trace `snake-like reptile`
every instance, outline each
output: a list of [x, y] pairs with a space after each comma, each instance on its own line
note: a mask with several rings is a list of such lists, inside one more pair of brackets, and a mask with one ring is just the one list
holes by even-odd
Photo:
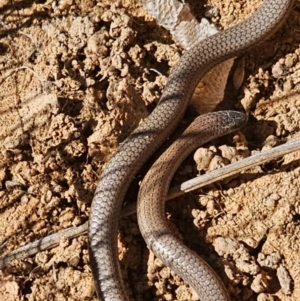
[[195, 253], [188, 249], [174, 233], [169, 221], [165, 217], [165, 200], [169, 189], [170, 183], [176, 171], [183, 161], [190, 153], [201, 145], [211, 140], [229, 133], [238, 129], [246, 123], [247, 119], [244, 113], [233, 111], [221, 111], [217, 112], [204, 114], [195, 119], [192, 123], [183, 133], [159, 158], [150, 169], [144, 178], [141, 185], [139, 193], [137, 211], [139, 227], [142, 235], [148, 246], [154, 253], [158, 257], [168, 266], [186, 281], [197, 293], [201, 301], [207, 300], [212, 301], [230, 300], [227, 292], [223, 284], [219, 278], [209, 265]]
[[[95, 192], [90, 214], [89, 227], [90, 261], [98, 298], [107, 301], [123, 301], [128, 299], [120, 271], [117, 248], [117, 242], [118, 222], [123, 201], [128, 188], [135, 175], [148, 158], [159, 148], [175, 129], [185, 113], [188, 103], [199, 80], [213, 67], [219, 63], [231, 57], [241, 55], [252, 46], [257, 44], [275, 32], [284, 21], [293, 5], [294, 0], [265, 0], [258, 10], [248, 19], [197, 44], [184, 54], [177, 65], [172, 70], [158, 105], [144, 122], [123, 142], [110, 160], [106, 165]], [[204, 281], [204, 285], [211, 285], [212, 288], [219, 287], [215, 294], [211, 294], [200, 301], [225, 300], [230, 300], [217, 276], [213, 274], [212, 278], [207, 279], [205, 272], [199, 282]], [[165, 247], [169, 252], [170, 258], [176, 257], [174, 249], [165, 240]], [[189, 258], [184, 258], [183, 262], [188, 266], [185, 273], [194, 273], [190, 265]], [[203, 288], [203, 284], [191, 283], [196, 291], [200, 294]], [[208, 118], [209, 126], [217, 129], [221, 124], [216, 123], [212, 124]], [[201, 262], [200, 266], [205, 270], [209, 266]], [[184, 279], [193, 278], [180, 274]], [[166, 174], [166, 179], [170, 176]]]

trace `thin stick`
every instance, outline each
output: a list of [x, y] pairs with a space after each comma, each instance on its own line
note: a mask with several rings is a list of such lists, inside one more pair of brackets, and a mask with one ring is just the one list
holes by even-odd
[[4, 268], [12, 261], [16, 259], [24, 259], [30, 256], [34, 255], [39, 252], [48, 249], [58, 246], [60, 241], [64, 237], [71, 239], [80, 236], [86, 233], [88, 228], [88, 222], [84, 223], [84, 224], [77, 227], [68, 228], [60, 231], [28, 244], [21, 247], [11, 252], [0, 259], [0, 269]]
[[[260, 165], [265, 163], [276, 159], [294, 151], [300, 149], [300, 139], [296, 139], [296, 140], [288, 142], [282, 145], [266, 150], [254, 155], [218, 169], [184, 182], [180, 185], [170, 188], [167, 198], [167, 200], [170, 200], [189, 192], [193, 191], [208, 185], [240, 173], [254, 166]], [[122, 212], [122, 216], [128, 216], [136, 212], [136, 204], [131, 204], [124, 207]]]
[[[282, 145], [262, 152], [229, 165], [192, 179], [170, 189], [167, 200], [173, 199], [179, 196], [205, 186], [242, 172], [254, 166], [263, 164], [269, 161], [274, 160], [287, 154], [300, 149], [300, 138]], [[0, 259], [0, 269], [2, 269], [9, 265], [10, 262], [15, 259], [23, 259], [44, 250], [58, 246], [61, 239], [63, 237], [70, 239], [77, 237], [86, 233], [88, 228], [88, 221], [79, 227], [74, 227], [63, 230], [31, 243], [11, 252]], [[132, 204], [123, 208], [122, 217], [128, 216], [136, 212], [136, 204]]]
[[250, 168], [274, 160], [287, 154], [295, 151], [300, 149], [300, 138], [282, 145], [266, 150], [254, 155], [218, 169], [205, 174], [182, 183], [181, 185], [171, 188], [168, 195], [167, 200], [175, 198], [184, 194], [203, 187], [213, 183], [237, 174]]

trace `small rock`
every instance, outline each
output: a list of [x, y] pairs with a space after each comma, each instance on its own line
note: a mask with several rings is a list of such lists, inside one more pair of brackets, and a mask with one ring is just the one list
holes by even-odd
[[260, 253], [258, 254], [257, 261], [262, 267], [267, 267], [272, 269], [276, 269], [277, 268], [280, 261], [281, 261], [281, 257], [279, 253], [278, 252], [274, 252], [270, 254], [265, 255], [267, 254]]
[[251, 289], [256, 293], [261, 293], [265, 291], [267, 289], [268, 285], [268, 280], [266, 276], [261, 273], [257, 275], [256, 275], [251, 285]]
[[272, 75], [276, 78], [280, 78], [282, 75], [284, 71], [283, 66], [278, 62], [273, 66], [272, 71]]
[[204, 148], [198, 148], [194, 155], [194, 160], [196, 163], [198, 172], [199, 171], [206, 170], [208, 167], [211, 161], [214, 156], [214, 154], [211, 150]]
[[287, 56], [285, 60], [285, 63], [286, 67], [290, 68], [294, 66], [297, 63], [298, 59], [298, 58], [296, 54], [291, 54], [287, 55]]
[[283, 292], [286, 295], [291, 295], [292, 291], [292, 281], [293, 281], [287, 269], [282, 265], [280, 265], [277, 270], [277, 276]]

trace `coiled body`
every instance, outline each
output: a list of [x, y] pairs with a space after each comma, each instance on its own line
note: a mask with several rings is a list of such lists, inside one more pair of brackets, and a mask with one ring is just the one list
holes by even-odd
[[90, 258], [92, 271], [98, 296], [102, 300], [111, 301], [128, 300], [120, 272], [117, 249], [117, 240], [118, 222], [124, 197], [130, 183], [139, 169], [145, 162], [175, 129], [182, 118], [188, 103], [198, 82], [204, 74], [214, 66], [230, 57], [240, 55], [251, 47], [264, 39], [277, 29], [282, 23], [293, 4], [294, 0], [265, 0], [257, 12], [247, 20], [227, 30], [217, 34], [197, 44], [182, 56], [179, 62], [171, 72], [159, 103], [150, 115], [122, 144], [106, 166], [96, 189], [91, 209], [88, 234], [90, 246]]

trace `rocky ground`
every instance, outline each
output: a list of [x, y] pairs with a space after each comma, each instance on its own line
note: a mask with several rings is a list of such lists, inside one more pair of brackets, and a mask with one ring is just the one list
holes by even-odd
[[[0, 2], [0, 201], [0, 256], [37, 239], [71, 226], [78, 226], [87, 221], [94, 190], [104, 165], [122, 141], [151, 111], [158, 101], [171, 67], [175, 65], [183, 52], [167, 31], [159, 27], [137, 0], [40, 1], [4, 0]], [[168, 215], [179, 229], [186, 244], [207, 260], [222, 278], [233, 300], [300, 300], [300, 244], [299, 240], [300, 204], [299, 151], [276, 161], [251, 169], [240, 175], [174, 201], [168, 207]], [[218, 140], [197, 151], [196, 157], [205, 155], [208, 161], [198, 161], [198, 170], [192, 157], [182, 166], [176, 178], [176, 184], [207, 171], [298, 137], [300, 120], [299, 74], [300, 66], [300, 8], [297, 0], [294, 9], [287, 22], [278, 32], [245, 56], [245, 79], [239, 91], [233, 95], [230, 83], [225, 97], [232, 108], [245, 108], [249, 113], [249, 123], [240, 132]], [[87, 236], [83, 235], [73, 240], [62, 240], [59, 246], [13, 264], [0, 272], [0, 300], [96, 300], [89, 262]], [[146, 247], [140, 235], [135, 216], [120, 220], [119, 251], [125, 281], [132, 300], [197, 300], [196, 296], [188, 286], [168, 268], [163, 266]], [[260, 5], [260, 0], [218, 0], [198, 1], [189, 1], [196, 15], [202, 17], [208, 8], [217, 7], [220, 13], [212, 20], [222, 30], [246, 18]]]

